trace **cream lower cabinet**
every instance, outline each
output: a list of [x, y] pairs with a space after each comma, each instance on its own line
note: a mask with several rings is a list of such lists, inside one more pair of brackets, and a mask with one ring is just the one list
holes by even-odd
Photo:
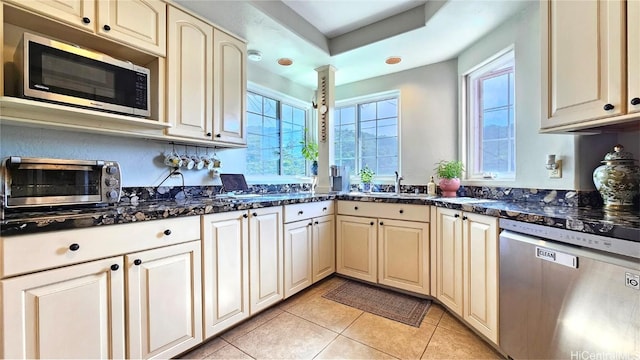
[[459, 315], [470, 325], [493, 342], [498, 344], [498, 219], [494, 217], [464, 212], [457, 210], [437, 208], [436, 213], [436, 231], [435, 248], [431, 250], [436, 252], [436, 298]]
[[338, 211], [336, 231], [336, 261], [338, 273], [366, 281], [377, 283], [425, 295], [430, 294], [429, 220], [429, 206], [341, 201], [338, 204]]
[[0, 237], [2, 251], [0, 255], [2, 310], [2, 322], [0, 358], [89, 358], [93, 359], [122, 358], [167, 358], [175, 356], [202, 342], [202, 333], [200, 265], [199, 217], [188, 217], [172, 219], [5, 237]]
[[201, 267], [200, 241], [186, 243], [127, 255], [125, 261], [127, 276], [127, 302], [129, 349], [127, 357], [133, 359], [175, 356], [199, 344], [202, 340]]
[[285, 299], [335, 272], [335, 224], [333, 212], [333, 200], [323, 202], [299, 204], [285, 206], [285, 221], [284, 230], [285, 238], [284, 255]]
[[7, 279], [0, 282], [2, 297], [2, 358], [8, 359], [65, 358], [108, 359], [125, 357], [125, 345], [124, 270], [122, 257], [115, 257]]
[[284, 296], [283, 273], [283, 229], [282, 206], [271, 207], [251, 210], [249, 220], [249, 258], [250, 264], [249, 268], [250, 276], [250, 314], [252, 315], [282, 300]]

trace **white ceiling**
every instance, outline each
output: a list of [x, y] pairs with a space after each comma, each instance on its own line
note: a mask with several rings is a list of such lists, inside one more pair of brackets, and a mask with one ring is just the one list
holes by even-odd
[[[457, 57], [463, 50], [522, 9], [537, 2], [533, 0], [353, 0], [346, 1], [331, 0], [173, 0], [177, 3], [199, 14], [213, 23], [247, 40], [249, 49], [258, 50], [264, 55], [262, 61], [249, 64], [248, 71], [269, 71], [310, 89], [316, 89], [317, 73], [313, 70], [324, 65], [333, 65], [336, 69], [336, 84], [340, 85], [451, 59]], [[388, 56], [402, 56], [402, 63], [395, 65], [388, 65], [383, 62]], [[276, 61], [283, 57], [293, 58], [294, 64], [288, 67], [279, 66]]]

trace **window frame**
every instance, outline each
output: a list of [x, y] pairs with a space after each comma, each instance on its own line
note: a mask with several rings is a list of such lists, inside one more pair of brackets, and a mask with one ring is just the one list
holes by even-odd
[[[303, 110], [305, 114], [305, 129], [307, 129], [307, 133], [305, 137], [305, 142], [315, 138], [315, 119], [312, 118], [312, 113], [310, 104], [299, 99], [249, 81], [247, 84], [247, 93], [245, 96], [250, 92], [276, 101], [278, 109], [276, 109], [277, 115], [276, 117], [278, 121], [282, 121], [281, 116], [281, 104], [285, 104]], [[266, 175], [262, 174], [247, 175], [247, 183], [263, 183], [267, 182], [275, 184], [293, 183], [301, 181], [300, 179], [310, 177], [310, 163], [305, 158], [305, 173], [298, 175], [282, 175], [282, 129], [279, 136], [280, 154], [280, 160], [278, 174], [270, 174]]]
[[[516, 81], [516, 68], [515, 49], [513, 44], [498, 52], [462, 74], [461, 79], [461, 136], [462, 140], [460, 148], [461, 154], [464, 154], [465, 170], [465, 180], [478, 181], [503, 181], [508, 182], [516, 180], [517, 164], [516, 160], [517, 148], [516, 144], [517, 136], [517, 129], [516, 124], [517, 120]], [[482, 149], [476, 145], [482, 141], [482, 129], [475, 130], [478, 125], [473, 116], [478, 113], [482, 102], [482, 93], [476, 97], [477, 101], [473, 101], [471, 89], [477, 85], [477, 80], [491, 78], [512, 72], [513, 80], [512, 98], [513, 116], [513, 133], [511, 137], [514, 145], [510, 155], [513, 159], [513, 168], [511, 172], [499, 173], [475, 172], [476, 164], [481, 161], [481, 152], [475, 149]], [[513, 64], [507, 69], [502, 69], [507, 61]], [[483, 71], [482, 75], [473, 77], [471, 76], [479, 71]], [[475, 94], [477, 89], [473, 89]]]
[[[335, 101], [335, 107], [334, 111], [340, 108], [351, 106], [356, 106], [356, 160], [357, 168], [350, 177], [351, 183], [360, 183], [360, 178], [358, 173], [362, 165], [360, 145], [360, 129], [358, 115], [358, 109], [361, 104], [380, 101], [392, 98], [396, 98], [398, 111], [397, 116], [397, 137], [398, 141], [397, 145], [398, 173], [402, 167], [401, 145], [402, 143], [401, 128], [401, 94], [400, 90], [390, 90], [381, 92]], [[395, 182], [395, 175], [379, 175], [375, 174], [373, 179], [378, 183], [386, 184]], [[334, 146], [333, 138], [330, 146]]]

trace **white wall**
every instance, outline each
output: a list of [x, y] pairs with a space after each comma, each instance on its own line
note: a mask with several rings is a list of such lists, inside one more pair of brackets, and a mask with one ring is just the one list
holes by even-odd
[[[457, 60], [443, 62], [357, 82], [336, 87], [336, 101], [392, 90], [400, 90], [400, 121], [401, 127], [399, 135], [401, 143], [399, 172], [403, 175], [405, 184], [426, 184], [434, 173], [435, 164], [442, 159], [457, 158]], [[340, 76], [337, 70], [336, 77]]]

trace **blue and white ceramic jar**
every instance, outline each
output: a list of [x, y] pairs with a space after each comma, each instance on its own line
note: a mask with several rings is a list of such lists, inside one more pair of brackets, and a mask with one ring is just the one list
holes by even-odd
[[635, 164], [635, 160], [632, 153], [624, 151], [624, 147], [618, 144], [614, 147], [614, 151], [606, 154], [602, 165], [595, 169], [593, 173], [593, 180], [596, 188], [600, 193], [604, 201], [605, 209], [620, 210], [624, 210], [632, 208], [634, 198], [639, 194], [640, 178], [640, 167]]

